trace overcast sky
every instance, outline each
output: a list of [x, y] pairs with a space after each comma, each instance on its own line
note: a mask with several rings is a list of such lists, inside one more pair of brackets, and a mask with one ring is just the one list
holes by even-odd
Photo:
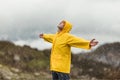
[[57, 29], [57, 25], [61, 20], [65, 19], [69, 21], [73, 24], [73, 28], [71, 32], [73, 34], [78, 36], [83, 37], [87, 39], [96, 38], [101, 42], [111, 42], [120, 41], [120, 0], [0, 0], [0, 39], [4, 39], [16, 41], [21, 40], [34, 40], [38, 39], [38, 34], [42, 32], [45, 33], [55, 33]]

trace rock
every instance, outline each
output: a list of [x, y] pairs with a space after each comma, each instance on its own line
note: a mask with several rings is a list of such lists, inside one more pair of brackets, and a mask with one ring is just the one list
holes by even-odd
[[4, 67], [2, 66], [4, 65], [0, 64], [0, 68]]
[[92, 77], [91, 80], [99, 80], [94, 77]]
[[90, 67], [89, 72], [92, 72], [94, 70], [91, 68]]
[[34, 73], [35, 76], [39, 76], [41, 74], [37, 72]]
[[21, 72], [20, 71], [19, 69], [15, 68], [11, 68], [11, 71], [17, 73]]
[[20, 61], [20, 56], [16, 54], [14, 55], [14, 59], [16, 62]]
[[5, 53], [1, 51], [0, 50], [0, 55], [5, 55]]
[[85, 80], [90, 80], [90, 76], [88, 75], [84, 75], [79, 78]]
[[[9, 80], [18, 79], [19, 78], [18, 74], [13, 73], [10, 69], [9, 67], [3, 66], [0, 68], [0, 74], [1, 78], [0, 76], [1, 80]], [[15, 70], [15, 69], [14, 68], [14, 70]]]
[[12, 78], [11, 76], [5, 76], [4, 79], [9, 80], [13, 79]]

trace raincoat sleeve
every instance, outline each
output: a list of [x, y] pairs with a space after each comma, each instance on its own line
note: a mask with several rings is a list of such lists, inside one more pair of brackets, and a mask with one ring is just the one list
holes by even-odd
[[43, 34], [43, 39], [48, 42], [52, 43], [53, 42], [54, 34]]
[[90, 49], [91, 48], [90, 45], [90, 41], [86, 40], [82, 38], [77, 37], [72, 35], [69, 35], [67, 40], [67, 44], [72, 47], [81, 48], [86, 49]]

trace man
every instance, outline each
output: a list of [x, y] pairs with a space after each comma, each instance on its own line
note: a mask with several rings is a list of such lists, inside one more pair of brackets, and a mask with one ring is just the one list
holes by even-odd
[[96, 39], [93, 39], [90, 41], [77, 37], [74, 36], [69, 33], [72, 28], [72, 27], [71, 23], [65, 20], [64, 20], [57, 26], [58, 28], [58, 30], [56, 34], [40, 34], [39, 37], [44, 39], [44, 40], [53, 44], [52, 47], [50, 59], [50, 69], [52, 72], [52, 74], [53, 80], [68, 80], [70, 79], [69, 75], [70, 71], [71, 59], [71, 47], [74, 47], [86, 49], [91, 49], [91, 47], [96, 46], [98, 43], [99, 42], [94, 40]]

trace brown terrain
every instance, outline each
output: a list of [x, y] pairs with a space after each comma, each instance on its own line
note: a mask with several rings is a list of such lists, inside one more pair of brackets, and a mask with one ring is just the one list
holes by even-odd
[[[11, 42], [9, 41], [0, 41], [0, 80], [51, 80], [51, 73], [49, 70], [49, 63], [50, 49], [46, 49], [42, 51], [37, 50], [39, 49], [34, 49], [26, 45], [22, 47], [21, 46], [17, 46]], [[72, 80], [101, 80], [99, 79], [106, 80], [116, 80], [120, 79], [120, 42], [116, 42], [112, 43], [108, 43], [100, 46], [96, 49], [94, 51], [81, 53], [77, 54], [72, 54], [72, 58], [71, 73], [70, 75]]]

